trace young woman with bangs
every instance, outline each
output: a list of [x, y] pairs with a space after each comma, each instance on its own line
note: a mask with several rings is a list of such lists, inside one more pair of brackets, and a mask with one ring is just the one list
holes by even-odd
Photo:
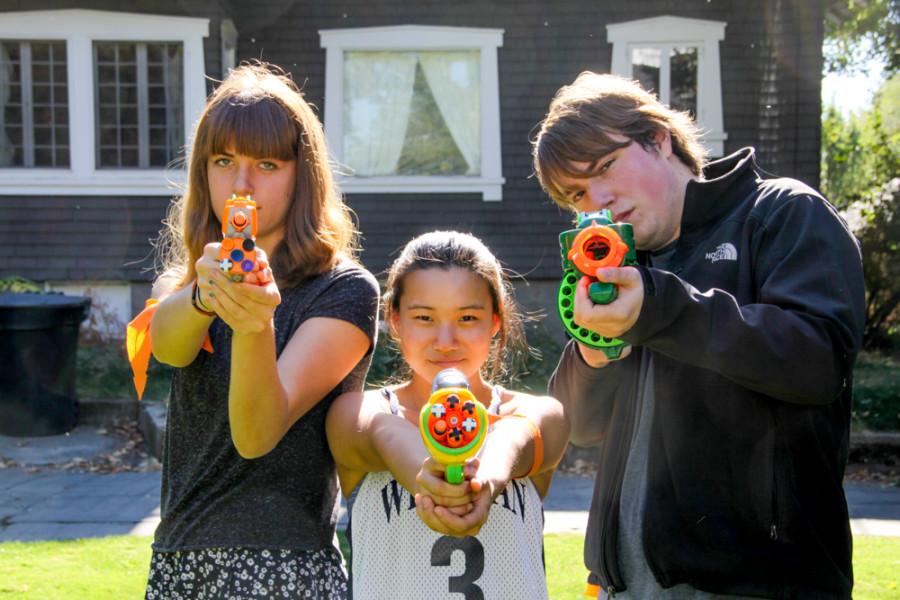
[[[347, 209], [333, 183], [322, 126], [294, 83], [282, 73], [264, 64], [238, 67], [212, 94], [198, 122], [190, 154], [187, 191], [173, 207], [164, 241], [168, 264], [152, 290], [158, 303], [150, 325], [153, 354], [158, 360], [176, 367], [170, 396], [162, 484], [162, 519], [155, 535], [146, 598], [345, 598], [346, 578], [334, 540], [338, 484], [325, 433], [325, 418], [332, 401], [342, 393], [361, 389], [374, 345], [378, 299], [377, 282], [354, 260], [355, 231]], [[234, 195], [252, 197], [258, 208], [257, 248], [260, 269], [239, 282], [228, 279], [218, 259], [225, 202]]]

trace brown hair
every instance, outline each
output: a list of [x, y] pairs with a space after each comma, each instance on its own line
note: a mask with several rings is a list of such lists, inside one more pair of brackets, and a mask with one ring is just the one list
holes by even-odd
[[[608, 154], [633, 142], [637, 142], [647, 151], [656, 148], [656, 136], [661, 132], [669, 132], [673, 153], [696, 175], [700, 175], [706, 159], [706, 151], [699, 142], [699, 129], [688, 113], [676, 111], [663, 104], [652, 94], [646, 91], [636, 82], [617, 76], [586, 71], [580, 74], [572, 84], [561, 88], [551, 102], [547, 115], [539, 125], [539, 131], [533, 140], [533, 166], [543, 189], [560, 205], [571, 206], [557, 182], [561, 175], [577, 178], [587, 178], [593, 176], [601, 159]], [[591, 164], [587, 172], [572, 168], [571, 162], [585, 162]], [[612, 139], [610, 135], [619, 135], [629, 138], [624, 142]]]
[[461, 267], [475, 274], [487, 283], [492, 300], [493, 310], [498, 316], [500, 323], [498, 335], [493, 340], [490, 353], [482, 372], [488, 379], [496, 381], [502, 378], [511, 378], [527, 355], [528, 349], [524, 331], [524, 316], [513, 296], [512, 287], [498, 260], [481, 240], [470, 234], [453, 231], [434, 231], [418, 236], [409, 242], [390, 268], [383, 298], [385, 320], [389, 322], [394, 314], [398, 313], [406, 276], [414, 271], [422, 269]]
[[357, 235], [349, 208], [344, 204], [333, 179], [324, 133], [320, 122], [294, 82], [278, 67], [263, 63], [244, 64], [232, 71], [210, 96], [197, 124], [188, 163], [188, 180], [184, 195], [171, 206], [161, 241], [165, 275], [178, 277], [180, 287], [188, 284], [196, 276], [194, 264], [202, 254], [205, 244], [221, 240], [221, 225], [212, 208], [207, 175], [207, 161], [210, 156], [221, 153], [232, 143], [237, 153], [255, 157], [297, 161], [294, 196], [285, 217], [283, 238], [270, 257], [271, 268], [280, 287], [292, 287], [308, 277], [328, 270], [342, 257], [353, 259], [356, 251]]

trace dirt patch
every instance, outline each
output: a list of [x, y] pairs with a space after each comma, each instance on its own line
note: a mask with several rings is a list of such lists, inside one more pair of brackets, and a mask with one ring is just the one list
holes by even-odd
[[115, 438], [116, 442], [114, 450], [87, 457], [78, 457], [59, 462], [38, 465], [20, 464], [12, 459], [0, 457], [0, 469], [9, 468], [19, 468], [27, 472], [40, 472], [48, 470], [59, 470], [105, 474], [125, 472], [147, 472], [158, 471], [162, 468], [160, 462], [150, 454], [136, 421], [130, 420], [121, 420], [110, 426], [97, 430], [98, 434]]

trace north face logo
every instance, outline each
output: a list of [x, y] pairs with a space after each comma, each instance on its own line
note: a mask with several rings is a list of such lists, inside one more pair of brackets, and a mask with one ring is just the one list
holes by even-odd
[[737, 261], [737, 251], [734, 245], [730, 243], [723, 243], [718, 246], [714, 252], [709, 252], [704, 257], [714, 263], [721, 260]]

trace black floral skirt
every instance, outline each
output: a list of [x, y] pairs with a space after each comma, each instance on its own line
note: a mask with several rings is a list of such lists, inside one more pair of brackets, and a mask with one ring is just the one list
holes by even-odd
[[198, 550], [171, 552], [153, 552], [145, 596], [147, 600], [196, 600], [213, 599], [232, 600], [282, 598], [290, 599], [343, 600], [347, 599], [347, 578], [338, 552], [332, 548], [315, 551], [266, 550], [240, 548], [212, 548]]

